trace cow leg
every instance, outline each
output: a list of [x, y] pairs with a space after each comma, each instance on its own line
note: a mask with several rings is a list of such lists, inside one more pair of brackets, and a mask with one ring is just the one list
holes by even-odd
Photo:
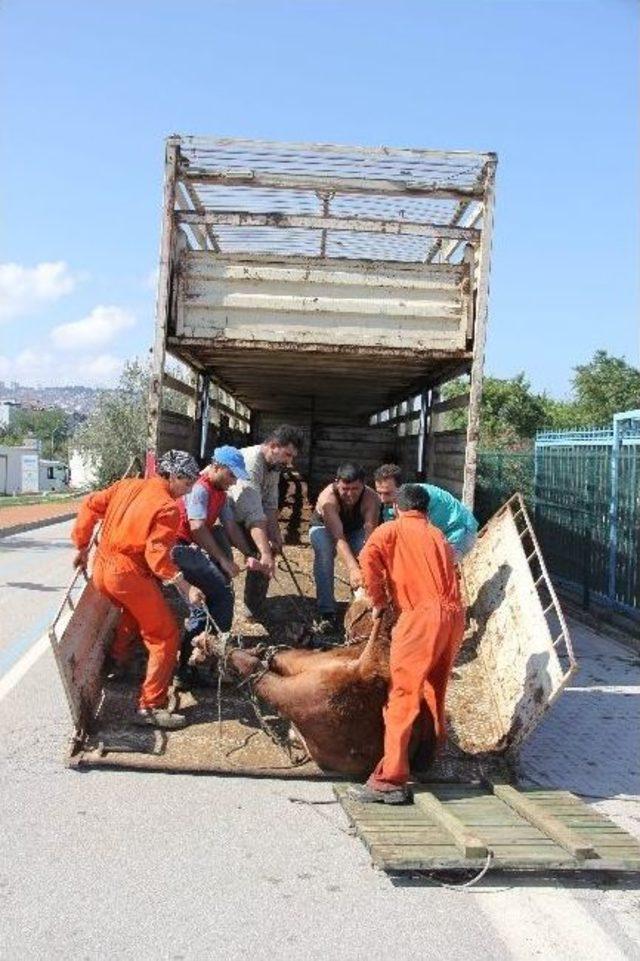
[[[300, 684], [292, 677], [282, 676], [274, 670], [270, 669], [253, 683], [253, 689], [257, 694], [280, 712], [286, 718], [291, 719], [290, 709], [311, 692], [299, 692]], [[229, 654], [228, 661], [241, 676], [248, 677], [253, 674], [259, 675], [262, 662], [260, 658], [246, 650], [236, 649]], [[280, 654], [296, 653], [287, 651]]]
[[[282, 676], [293, 676], [307, 671], [314, 668], [318, 662], [313, 659], [326, 652], [314, 652], [302, 649], [287, 648], [275, 652], [269, 659], [269, 668], [275, 673]], [[244, 652], [256, 658], [262, 659], [268, 649], [263, 646], [258, 646], [254, 648], [244, 649]]]
[[278, 651], [271, 660], [271, 667], [278, 675], [289, 677], [312, 670], [317, 669], [318, 662], [317, 658], [322, 652], [314, 652], [306, 650], [294, 649], [287, 649], [289, 650]]

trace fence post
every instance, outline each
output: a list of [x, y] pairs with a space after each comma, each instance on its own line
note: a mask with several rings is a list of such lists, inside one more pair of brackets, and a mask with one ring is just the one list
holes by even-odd
[[534, 446], [533, 482], [533, 507], [534, 527], [537, 531], [538, 525], [538, 481], [539, 459], [539, 453], [540, 449], [538, 441], [538, 435], [536, 435]]
[[614, 601], [616, 592], [616, 574], [617, 560], [619, 481], [619, 456], [621, 447], [622, 427], [620, 419], [614, 414], [613, 423], [613, 432], [611, 452], [610, 475], [611, 486], [609, 512], [609, 544], [608, 575], [608, 596]]
[[588, 513], [585, 513], [584, 541], [583, 546], [583, 588], [582, 607], [584, 611], [588, 611], [590, 604], [590, 586], [591, 564], [592, 542], [592, 532], [590, 520]]

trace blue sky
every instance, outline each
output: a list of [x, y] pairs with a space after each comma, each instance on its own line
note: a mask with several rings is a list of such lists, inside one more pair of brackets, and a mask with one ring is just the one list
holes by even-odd
[[499, 161], [487, 372], [504, 378], [524, 369], [535, 387], [560, 397], [568, 393], [572, 368], [602, 347], [638, 364], [638, 125], [637, 78], [638, 6], [635, 0], [488, 0], [293, 2], [241, 2], [140, 0], [5, 0], [1, 12], [3, 142], [0, 148], [5, 226], [1, 256], [4, 308], [0, 303], [0, 379], [37, 383], [112, 383], [125, 357], [144, 356], [152, 339], [154, 296], [150, 279], [157, 259], [164, 136], [174, 132], [298, 140], [498, 151]]

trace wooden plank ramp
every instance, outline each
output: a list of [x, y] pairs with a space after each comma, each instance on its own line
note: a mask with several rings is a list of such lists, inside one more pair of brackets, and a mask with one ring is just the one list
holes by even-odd
[[484, 785], [472, 784], [430, 783], [415, 786], [414, 805], [392, 806], [359, 803], [348, 796], [349, 784], [334, 784], [334, 792], [356, 833], [370, 853], [373, 865], [389, 872], [481, 869], [490, 857], [491, 868], [515, 871], [599, 871], [640, 872], [640, 842], [609, 819], [567, 791], [540, 789], [519, 789], [507, 784]]

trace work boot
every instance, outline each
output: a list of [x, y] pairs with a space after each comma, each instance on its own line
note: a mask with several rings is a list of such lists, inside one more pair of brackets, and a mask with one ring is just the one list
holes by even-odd
[[375, 789], [366, 784], [351, 786], [346, 793], [349, 799], [358, 801], [360, 803], [382, 803], [392, 805], [404, 805], [413, 803], [413, 792], [410, 787], [405, 785], [393, 790], [384, 791]]
[[141, 708], [137, 710], [134, 719], [134, 724], [141, 726], [149, 726], [167, 730], [174, 730], [181, 729], [187, 726], [186, 716], [169, 711], [167, 708]]

